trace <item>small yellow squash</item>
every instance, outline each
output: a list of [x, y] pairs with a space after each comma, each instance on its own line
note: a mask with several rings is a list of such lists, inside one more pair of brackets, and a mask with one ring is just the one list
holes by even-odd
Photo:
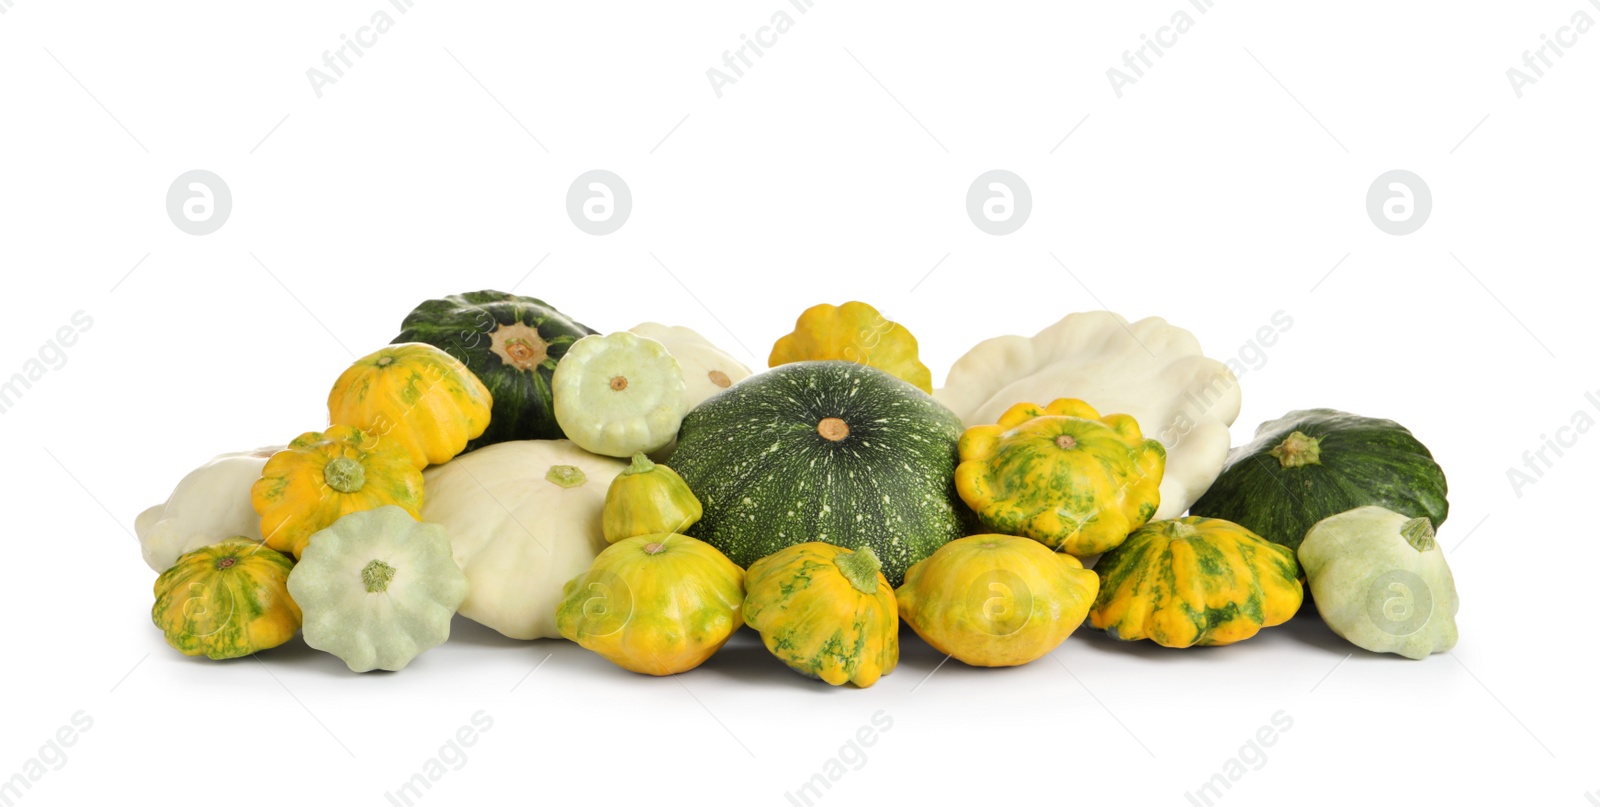
[[354, 362], [336, 381], [327, 399], [331, 423], [358, 427], [379, 441], [394, 442], [403, 447], [417, 469], [448, 461], [488, 428], [493, 400], [489, 391], [466, 366], [446, 352], [428, 343], [392, 344]]
[[642, 453], [635, 453], [629, 467], [613, 479], [608, 488], [602, 514], [602, 529], [606, 540], [613, 543], [629, 537], [659, 533], [683, 533], [702, 517], [702, 506], [681, 476], [665, 465], [654, 463]]
[[1293, 549], [1268, 541], [1245, 528], [1225, 520], [1191, 516], [1146, 524], [1097, 561], [1095, 571], [1101, 578], [1100, 592], [1090, 615], [1091, 625], [1123, 640], [1149, 639], [1168, 647], [1229, 644], [1252, 637], [1262, 628], [1278, 625], [1293, 617], [1303, 602], [1301, 571]]
[[896, 591], [901, 618], [932, 647], [969, 665], [990, 667], [1017, 666], [1041, 658], [1062, 643], [1084, 621], [1099, 589], [1099, 577], [1070, 555], [1053, 551], [1030, 538], [982, 533], [954, 540], [911, 567], [902, 586]]
[[865, 688], [895, 669], [899, 659], [898, 630], [899, 617], [894, 591], [880, 571], [880, 561], [869, 547], [852, 550], [821, 542], [807, 542], [786, 547], [751, 564], [746, 575], [745, 623], [759, 632], [767, 649], [797, 672], [836, 686], [849, 682]]
[[663, 533], [630, 537], [616, 542], [601, 553], [590, 570], [566, 583], [555, 617], [561, 635], [631, 671], [658, 676], [677, 674], [697, 667], [717, 651], [742, 624], [741, 609], [744, 598], [744, 571], [709, 544], [681, 534]]
[[293, 561], [249, 538], [235, 537], [185, 553], [155, 581], [152, 620], [163, 630], [167, 643], [187, 656], [205, 655], [213, 659], [236, 658], [281, 645], [301, 628], [302, 612], [287, 591], [286, 585]]
[[793, 332], [782, 337], [775, 343], [769, 357], [769, 367], [801, 361], [824, 360], [845, 360], [881, 369], [928, 393], [932, 392], [931, 372], [919, 359], [917, 340], [906, 328], [890, 320], [866, 303], [851, 301], [839, 306], [820, 304], [807, 309], [798, 319]]
[[382, 441], [353, 426], [331, 426], [324, 432], [306, 432], [268, 460], [251, 492], [252, 505], [261, 517], [261, 531], [268, 547], [300, 557], [311, 536], [349, 513], [374, 509], [386, 505], [396, 505], [418, 519], [423, 495], [423, 478], [404, 446], [392, 441]]
[[1059, 399], [1044, 407], [1020, 402], [1006, 411], [995, 425], [970, 426], [962, 435], [958, 445], [960, 461], [955, 473], [956, 490], [986, 528], [997, 533], [1025, 536], [1079, 557], [1104, 552], [1121, 543], [1131, 531], [1148, 521], [1157, 508], [1166, 451], [1158, 441], [1144, 438], [1135, 419], [1123, 414], [1103, 416], [1079, 399]]

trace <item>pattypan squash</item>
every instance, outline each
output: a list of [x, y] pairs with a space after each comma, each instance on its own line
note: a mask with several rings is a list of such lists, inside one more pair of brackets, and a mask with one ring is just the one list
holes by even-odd
[[1071, 555], [1052, 551], [1032, 538], [982, 533], [954, 540], [910, 568], [903, 583], [896, 591], [900, 615], [931, 647], [969, 665], [990, 667], [1013, 666], [1029, 663], [1053, 651], [1084, 621], [1098, 591], [1100, 578]]
[[1240, 409], [1240, 385], [1227, 365], [1204, 356], [1194, 335], [1155, 316], [1130, 323], [1111, 311], [1073, 313], [1031, 337], [1003, 336], [983, 341], [954, 363], [936, 398], [958, 414], [968, 426], [992, 423], [1005, 411], [1019, 402], [1050, 400], [1064, 396], [1081, 399], [1100, 411], [1125, 413], [1137, 420], [1146, 435], [1161, 442], [1167, 453], [1156, 519], [1179, 516], [1208, 488], [1222, 467], [1230, 448], [1229, 429]]
[[744, 571], [708, 544], [682, 534], [664, 533], [629, 537], [610, 546], [597, 557], [591, 569], [566, 583], [555, 617], [562, 636], [630, 671], [659, 676], [689, 671], [713, 656], [743, 623]]
[[774, 345], [769, 358], [769, 368], [800, 361], [825, 360], [845, 360], [881, 369], [930, 394], [933, 390], [930, 370], [918, 359], [918, 341], [905, 327], [890, 320], [866, 303], [851, 301], [839, 306], [820, 304], [805, 310], [797, 320], [794, 331], [780, 338]]
[[251, 491], [252, 504], [261, 517], [261, 531], [268, 546], [300, 557], [312, 534], [328, 526], [346, 514], [392, 504], [417, 517], [423, 496], [423, 478], [405, 447], [393, 441], [383, 441], [353, 426], [331, 426], [324, 432], [305, 432], [268, 460]]
[[1411, 518], [1379, 506], [1364, 506], [1320, 520], [1308, 531], [1298, 550], [1316, 608], [1333, 631], [1357, 646], [1374, 652], [1395, 653], [1415, 660], [1452, 649], [1458, 638], [1455, 616], [1460, 606], [1451, 571], [1435, 539], [1433, 527], [1426, 517]]
[[853, 550], [821, 542], [808, 542], [789, 546], [753, 563], [747, 571], [744, 622], [759, 632], [767, 649], [795, 671], [835, 686], [849, 683], [867, 688], [896, 667], [899, 657], [898, 631], [899, 617], [894, 591], [880, 570], [880, 561], [869, 546]]
[[251, 490], [269, 457], [285, 448], [277, 445], [253, 451], [221, 454], [184, 476], [164, 503], [146, 509], [135, 518], [135, 533], [141, 544], [144, 560], [155, 572], [162, 572], [173, 566], [181, 555], [230, 537], [243, 537], [261, 543], [260, 518], [251, 503]]
[[186, 553], [156, 579], [152, 620], [163, 630], [167, 643], [187, 656], [204, 655], [213, 659], [238, 658], [285, 643], [300, 629], [302, 613], [285, 586], [293, 563], [288, 557], [248, 538], [234, 537]]
[[653, 462], [642, 453], [635, 453], [630, 465], [612, 481], [607, 491], [602, 516], [602, 528], [607, 541], [614, 542], [634, 536], [658, 533], [682, 533], [699, 520], [703, 513], [701, 504], [682, 477], [667, 466]]
[[392, 344], [354, 362], [337, 380], [328, 397], [331, 423], [356, 426], [379, 440], [396, 442], [403, 446], [418, 469], [448, 461], [484, 432], [490, 421], [492, 398], [485, 386], [465, 365], [438, 347], [423, 342]]
[[469, 592], [459, 611], [462, 615], [515, 639], [562, 638], [554, 618], [564, 584], [591, 567], [597, 555], [608, 546], [602, 531], [602, 511], [609, 484], [627, 465], [619, 460], [588, 453], [566, 440], [532, 440], [498, 443], [469, 452], [424, 472], [428, 495], [421, 512], [423, 521], [443, 525], [455, 558], [469, 580]]
[[555, 417], [564, 433], [578, 446], [595, 454], [626, 458], [637, 452], [654, 452], [672, 443], [687, 409], [684, 378], [679, 365], [661, 342], [625, 331], [604, 335], [587, 336], [575, 342], [553, 372], [552, 389]]
[[1103, 416], [1078, 399], [1059, 399], [1043, 407], [1030, 403], [1017, 403], [1000, 416], [997, 424], [969, 427], [959, 441], [960, 462], [955, 471], [956, 490], [986, 528], [999, 533], [1026, 536], [1073, 555], [1082, 556], [1103, 552], [1121, 543], [1130, 531], [1146, 523], [1157, 509], [1166, 453], [1159, 442], [1144, 438], [1135, 419], [1122, 413]]
[[306, 644], [341, 658], [352, 671], [399, 670], [423, 652], [447, 640], [452, 618], [467, 592], [467, 579], [455, 563], [442, 526], [417, 522], [409, 512], [391, 504], [373, 510], [351, 513], [315, 534], [288, 578], [288, 590], [303, 611]]
[[1098, 560], [1094, 570], [1101, 578], [1100, 590], [1090, 614], [1091, 625], [1121, 640], [1150, 639], [1166, 647], [1182, 648], [1197, 645], [1224, 645], [1250, 638], [1263, 628], [1282, 624], [1295, 615], [1303, 600], [1300, 570], [1293, 551], [1224, 520], [1191, 516], [1148, 523]]
[[630, 328], [629, 332], [661, 342], [678, 363], [685, 382], [686, 407], [691, 409], [699, 403], [751, 375], [751, 370], [732, 355], [716, 346], [694, 330], [683, 326], [669, 326], [651, 322], [645, 322]]

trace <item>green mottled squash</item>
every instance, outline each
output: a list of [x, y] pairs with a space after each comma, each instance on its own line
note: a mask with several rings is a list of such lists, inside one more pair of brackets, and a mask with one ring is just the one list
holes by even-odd
[[898, 608], [894, 591], [880, 571], [880, 563], [870, 547], [851, 550], [820, 542], [808, 542], [787, 547], [752, 564], [746, 576], [745, 623], [759, 632], [767, 649], [795, 671], [835, 686], [849, 683], [865, 688], [893, 670], [899, 661]]
[[287, 590], [287, 580], [294, 561], [250, 538], [236, 537], [188, 552], [156, 579], [152, 620], [162, 630], [169, 645], [188, 656], [203, 655], [213, 659], [237, 658], [283, 644], [300, 629], [303, 614]]
[[1330, 409], [1292, 411], [1281, 418], [1261, 424], [1252, 442], [1233, 449], [1219, 477], [1189, 511], [1193, 514], [1225, 519], [1239, 524], [1271, 541], [1297, 550], [1307, 531], [1321, 519], [1363, 506], [1378, 505], [1406, 516], [1428, 518], [1436, 528], [1448, 517], [1446, 476], [1427, 448], [1404, 427], [1390, 420], [1363, 417]]
[[571, 319], [540, 299], [487, 290], [429, 300], [416, 307], [403, 321], [400, 333], [392, 342], [424, 342], [440, 348], [467, 366], [490, 392], [493, 401], [491, 418], [486, 431], [466, 445], [467, 452], [492, 443], [528, 439], [559, 439], [563, 436], [554, 414], [551, 383], [555, 368], [573, 342], [595, 331]]
[[1264, 539], [1239, 525], [1224, 520], [1192, 517], [1152, 522], [1130, 534], [1124, 543], [1101, 556], [1095, 567], [1102, 584], [1090, 616], [1091, 626], [1122, 640], [1150, 639], [1163, 646], [1226, 645], [1252, 637], [1262, 628], [1278, 625], [1293, 617], [1303, 600], [1300, 568], [1293, 551]]
[[697, 667], [717, 651], [743, 623], [744, 571], [706, 543], [680, 534], [664, 533], [626, 538], [611, 545], [597, 557], [591, 569], [567, 582], [555, 618], [562, 636], [630, 671], [657, 676], [677, 674]]
[[962, 534], [962, 510], [952, 482], [960, 423], [953, 413], [910, 384], [874, 368], [841, 360], [788, 363], [751, 377], [702, 402], [685, 416], [671, 463], [701, 502], [704, 515], [688, 532], [718, 548], [743, 567], [790, 545], [811, 541], [873, 548], [891, 585], [900, 583], [908, 567]]
[[701, 518], [702, 506], [682, 477], [666, 465], [654, 463], [642, 453], [635, 453], [629, 466], [612, 480], [606, 494], [602, 515], [602, 531], [608, 542], [614, 543], [625, 538], [656, 533], [684, 533]]

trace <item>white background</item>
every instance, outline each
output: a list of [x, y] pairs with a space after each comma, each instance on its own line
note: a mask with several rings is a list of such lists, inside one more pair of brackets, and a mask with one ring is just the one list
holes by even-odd
[[[1280, 4], [1221, 0], [1205, 15], [1180, 0], [1135, 4], [881, 5], [820, 0], [803, 16], [781, 0], [546, 7], [420, 0], [319, 100], [305, 73], [389, 0], [306, 3], [64, 3], [10, 0], [0, 25], [0, 261], [5, 302], [0, 377], [17, 371], [80, 309], [94, 324], [4, 416], [6, 693], [0, 777], [10, 777], [79, 709], [94, 723], [24, 798], [26, 805], [136, 799], [380, 804], [480, 709], [494, 724], [423, 801], [780, 804], [881, 709], [894, 724], [819, 803], [991, 801], [1028, 791], [1053, 802], [1182, 803], [1281, 709], [1294, 723], [1219, 803], [1467, 801], [1580, 805], [1600, 785], [1594, 724], [1592, 489], [1600, 435], [1585, 435], [1519, 496], [1506, 473], [1573, 416], [1600, 385], [1592, 334], [1599, 32], [1585, 33], [1519, 100], [1505, 74], [1580, 9], [1600, 20], [1587, 0], [1506, 3], [1491, 13], [1445, 3]], [[668, 680], [632, 675], [565, 641], [514, 642], [459, 619], [452, 640], [399, 674], [358, 674], [298, 641], [254, 659], [218, 664], [174, 653], [148, 619], [153, 573], [142, 563], [130, 524], [189, 470], [216, 453], [281, 442], [325, 423], [325, 392], [344, 365], [391, 340], [403, 315], [422, 299], [483, 287], [536, 295], [602, 332], [649, 320], [691, 326], [757, 367], [802, 309], [818, 302], [871, 301], [915, 332], [936, 380], [980, 338], [1035, 331], [1074, 310], [1163, 317], [1194, 332], [1213, 358], [1236, 357], [1280, 309], [1294, 324], [1246, 373], [1234, 442], [1291, 408], [1329, 406], [1402, 421], [1430, 446], [1449, 475], [1452, 513], [1440, 532], [1463, 602], [1456, 651], [1417, 662], [1355, 650], [1310, 617], [1227, 648], [1174, 651], [1077, 632], [1049, 658], [1008, 671], [945, 665], [906, 629], [900, 668], [870, 689], [830, 688], [789, 673], [746, 632], [699, 670]], [[163, 198], [175, 176], [194, 168], [216, 171], [233, 190], [232, 217], [212, 236], [188, 236], [168, 221]], [[1033, 189], [1032, 217], [1008, 237], [980, 233], [963, 210], [968, 184], [994, 167], [1016, 171]], [[612, 236], [580, 233], [564, 211], [568, 183], [593, 167], [622, 175], [635, 197], [631, 218]], [[1365, 191], [1380, 172], [1414, 170], [1432, 187], [1433, 214], [1416, 234], [1388, 236], [1367, 219]], [[1182, 7], [1195, 25], [1119, 100], [1105, 72]], [[795, 26], [718, 99], [705, 73], [783, 7]]]

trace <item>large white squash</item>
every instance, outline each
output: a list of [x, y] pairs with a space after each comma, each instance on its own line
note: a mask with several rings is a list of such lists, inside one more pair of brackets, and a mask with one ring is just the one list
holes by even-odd
[[996, 423], [1002, 412], [1018, 402], [1045, 404], [1059, 398], [1078, 398], [1103, 413], [1124, 413], [1134, 417], [1145, 436], [1160, 441], [1168, 452], [1155, 519], [1179, 517], [1215, 480], [1229, 452], [1229, 427], [1238, 415], [1241, 400], [1239, 382], [1224, 363], [1205, 357], [1194, 335], [1155, 316], [1131, 323], [1115, 313], [1099, 311], [1070, 314], [1032, 337], [1004, 336], [982, 341], [953, 365], [943, 386], [933, 396], [958, 414], [967, 426]]
[[685, 380], [685, 399], [690, 409], [706, 399], [752, 374], [749, 368], [693, 330], [683, 326], [669, 326], [646, 321], [629, 329], [633, 333], [661, 342], [678, 362]]
[[144, 559], [153, 570], [161, 573], [172, 567], [184, 553], [234, 537], [242, 537], [261, 542], [260, 519], [251, 502], [251, 487], [259, 478], [269, 456], [287, 447], [275, 446], [219, 455], [185, 476], [164, 503], [148, 508], [135, 518], [135, 533], [141, 545]]
[[515, 639], [560, 638], [554, 615], [565, 583], [590, 568], [596, 556], [608, 546], [601, 528], [602, 507], [609, 484], [628, 464], [620, 460], [587, 453], [566, 439], [498, 442], [425, 470], [422, 521], [442, 525], [451, 544], [453, 557], [468, 579], [468, 594], [459, 611], [462, 615]]

